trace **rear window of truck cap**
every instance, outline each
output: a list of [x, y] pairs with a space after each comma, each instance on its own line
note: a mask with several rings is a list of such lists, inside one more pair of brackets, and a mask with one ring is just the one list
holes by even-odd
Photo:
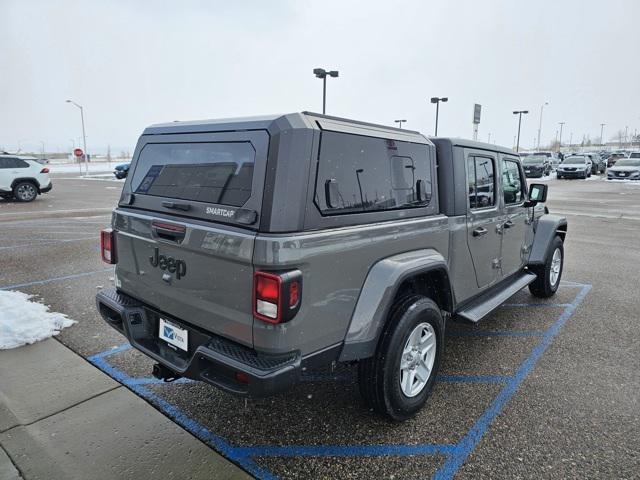
[[201, 142], [196, 143], [148, 143], [142, 150], [136, 163], [131, 185], [131, 189], [133, 194], [171, 198], [176, 200], [201, 202], [239, 207], [245, 203], [251, 195], [255, 155], [255, 151], [250, 142]]

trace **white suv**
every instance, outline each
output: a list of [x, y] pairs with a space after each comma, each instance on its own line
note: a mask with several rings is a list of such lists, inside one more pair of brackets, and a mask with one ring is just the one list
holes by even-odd
[[34, 157], [28, 157], [12, 155], [0, 155], [0, 198], [10, 198], [12, 197], [21, 202], [29, 202], [34, 200], [38, 194], [49, 192], [52, 188], [52, 183], [49, 176], [49, 169], [41, 164]]

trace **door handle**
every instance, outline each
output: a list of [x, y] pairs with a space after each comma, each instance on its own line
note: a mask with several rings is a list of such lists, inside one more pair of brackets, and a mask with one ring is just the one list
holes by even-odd
[[477, 227], [479, 228], [474, 229], [472, 233], [474, 237], [479, 237], [484, 235], [488, 233], [488, 231], [486, 228], [482, 227]]
[[508, 229], [514, 226], [514, 224], [511, 220], [507, 220], [503, 225], [504, 228], [507, 229]]

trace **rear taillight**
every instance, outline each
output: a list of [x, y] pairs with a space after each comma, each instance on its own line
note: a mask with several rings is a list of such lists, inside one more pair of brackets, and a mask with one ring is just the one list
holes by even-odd
[[298, 270], [282, 273], [255, 272], [254, 277], [254, 298], [253, 313], [256, 318], [269, 323], [278, 324], [292, 319], [299, 310], [302, 290], [302, 273]]
[[101, 231], [101, 256], [103, 261], [108, 264], [116, 264], [117, 260], [116, 256], [115, 237], [115, 231], [109, 228]]
[[40, 173], [44, 174], [45, 173], [49, 173], [50, 171], [49, 169], [45, 167], [46, 168], [42, 168], [40, 172]]

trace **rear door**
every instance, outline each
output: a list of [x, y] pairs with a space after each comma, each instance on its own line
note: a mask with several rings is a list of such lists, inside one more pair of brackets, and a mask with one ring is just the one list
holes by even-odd
[[156, 135], [143, 136], [139, 143], [114, 221], [114, 227], [117, 231], [117, 282], [121, 290], [175, 319], [252, 346], [253, 247], [262, 199], [269, 137], [266, 131], [248, 131], [204, 134]]
[[529, 248], [527, 234], [529, 229], [528, 210], [524, 205], [525, 200], [526, 182], [518, 158], [501, 154], [501, 188], [503, 199], [504, 222], [502, 228], [502, 274], [506, 277], [516, 272], [522, 268]]
[[0, 157], [0, 190], [9, 191], [10, 189], [12, 176], [11, 173], [12, 159], [8, 157]]
[[468, 203], [467, 226], [467, 242], [471, 254], [477, 282], [479, 288], [484, 288], [494, 283], [501, 278], [501, 231], [503, 218], [496, 192], [497, 157], [495, 153], [482, 151], [467, 150], [465, 154], [466, 159]]

